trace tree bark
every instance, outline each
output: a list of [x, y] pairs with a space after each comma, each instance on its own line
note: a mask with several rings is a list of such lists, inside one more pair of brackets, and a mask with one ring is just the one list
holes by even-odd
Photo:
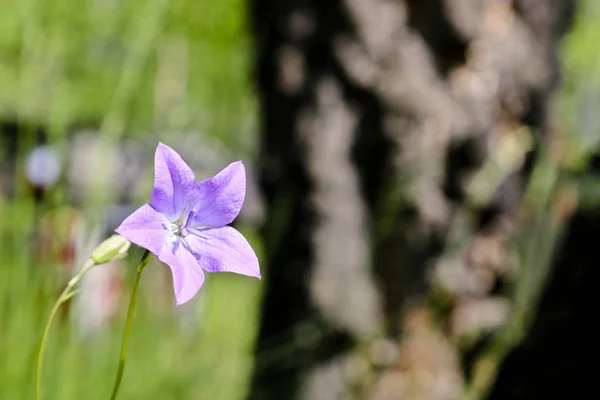
[[[467, 395], [477, 374], [471, 371], [478, 354], [476, 345], [465, 352], [460, 340], [482, 331], [492, 332], [510, 320], [511, 299], [500, 290], [511, 283], [511, 240], [518, 234], [526, 187], [539, 157], [540, 144], [552, 137], [547, 111], [550, 95], [560, 79], [557, 52], [560, 38], [567, 28], [573, 8], [572, 0], [494, 0], [349, 0], [295, 1], [257, 0], [252, 1], [257, 54], [256, 74], [262, 109], [261, 182], [268, 210], [263, 231], [267, 258], [267, 287], [252, 398], [261, 399], [456, 399]], [[475, 322], [465, 320], [469, 314], [488, 317]]]

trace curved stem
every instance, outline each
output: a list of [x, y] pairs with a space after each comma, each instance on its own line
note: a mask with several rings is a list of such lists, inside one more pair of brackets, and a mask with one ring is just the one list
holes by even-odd
[[41, 395], [41, 375], [43, 360], [43, 356], [47, 340], [51, 325], [62, 303], [61, 299], [66, 291], [66, 287], [65, 289], [59, 298], [55, 303], [50, 314], [50, 316], [45, 327], [40, 346], [37, 359], [36, 370], [35, 395], [36, 400], [39, 400]]
[[135, 306], [137, 297], [137, 293], [141, 277], [143, 270], [150, 260], [151, 253], [147, 250], [146, 250], [143, 255], [139, 265], [138, 266], [130, 300], [124, 333], [122, 343], [117, 373], [111, 397], [111, 400], [115, 400], [117, 396], [123, 376], [127, 352], [128, 345], [132, 322], [133, 313]]
[[77, 293], [71, 290], [86, 272], [97, 264], [90, 258], [83, 266], [80, 270], [68, 283], [58, 298], [53, 307], [45, 327], [37, 357], [35, 381], [35, 396], [36, 400], [41, 399], [41, 381], [43, 360], [45, 349], [50, 329], [61, 305]]

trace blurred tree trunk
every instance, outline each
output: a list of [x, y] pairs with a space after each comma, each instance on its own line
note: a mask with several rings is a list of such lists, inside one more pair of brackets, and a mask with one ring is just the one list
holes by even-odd
[[[264, 229], [267, 254], [267, 287], [253, 393], [255, 399], [439, 399], [476, 398], [489, 390], [499, 360], [487, 374], [480, 369], [481, 337], [506, 325], [519, 309], [519, 298], [505, 294], [515, 281], [510, 247], [515, 239], [542, 234], [544, 240], [530, 245], [538, 249], [540, 270], [551, 261], [551, 250], [569, 212], [551, 218], [534, 210], [549, 208], [553, 193], [531, 203], [523, 201], [533, 171], [552, 135], [547, 110], [551, 93], [559, 81], [558, 46], [572, 16], [573, 0], [296, 0], [292, 1], [252, 0], [257, 55], [257, 73], [263, 117], [261, 180], [269, 211]], [[518, 217], [532, 209], [528, 224], [538, 230], [530, 232]], [[545, 171], [555, 171], [550, 161]]]

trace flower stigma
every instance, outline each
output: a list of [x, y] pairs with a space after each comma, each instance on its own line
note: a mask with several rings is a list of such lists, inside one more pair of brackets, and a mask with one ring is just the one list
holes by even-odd
[[[201, 226], [197, 227], [191, 226], [191, 224], [196, 213], [196, 212], [193, 208], [187, 215], [185, 219], [185, 223], [183, 223], [184, 219], [183, 216], [176, 221], [168, 224], [163, 224], [164, 228], [172, 232], [175, 236], [183, 238], [189, 233], [196, 234], [200, 232], [211, 228], [208, 226]], [[187, 212], [187, 206], [186, 209]]]

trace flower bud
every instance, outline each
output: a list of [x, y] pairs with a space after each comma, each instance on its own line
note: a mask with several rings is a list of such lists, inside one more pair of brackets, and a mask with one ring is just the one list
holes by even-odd
[[107, 239], [94, 250], [91, 257], [96, 264], [103, 264], [116, 259], [120, 259], [125, 257], [131, 244], [126, 238], [116, 234]]

